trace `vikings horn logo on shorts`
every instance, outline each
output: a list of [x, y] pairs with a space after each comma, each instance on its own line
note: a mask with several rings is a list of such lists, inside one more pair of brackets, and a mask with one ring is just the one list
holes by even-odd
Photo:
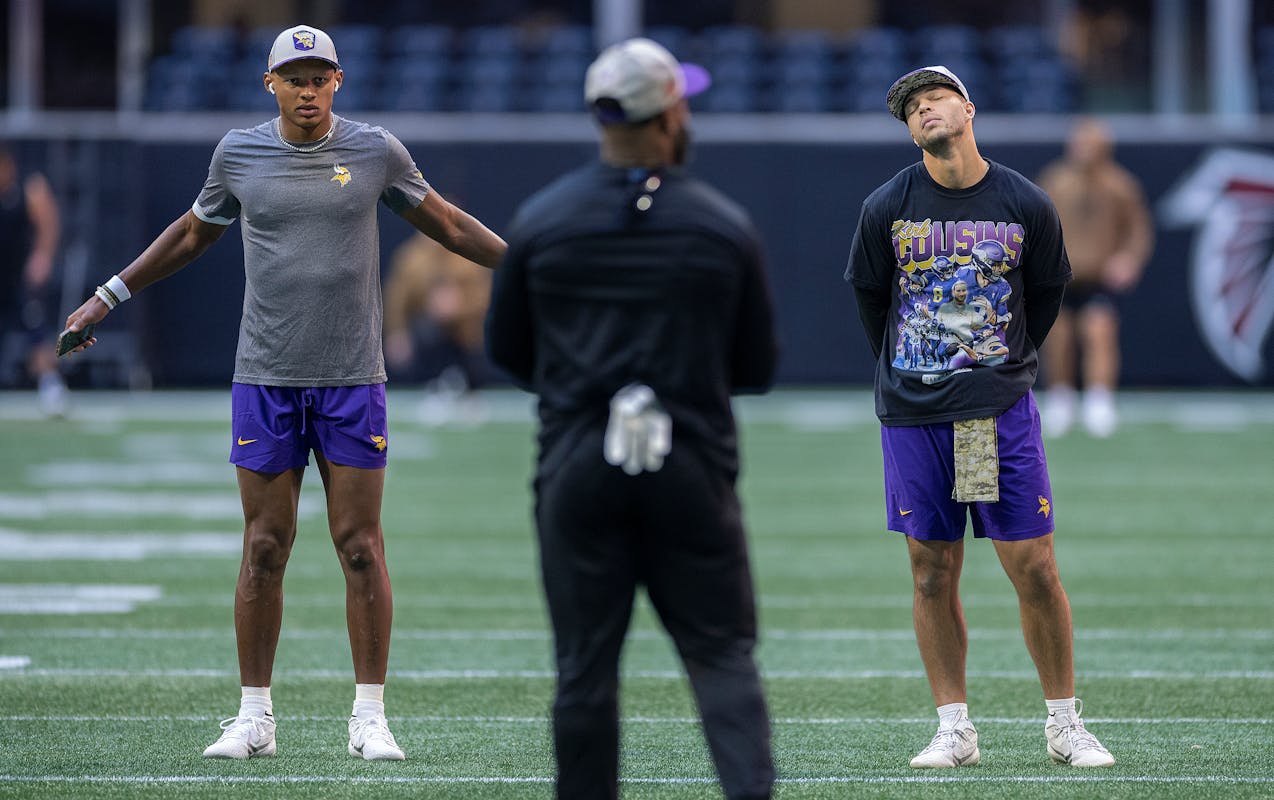
[[1196, 232], [1190, 257], [1191, 297], [1194, 313], [1205, 341], [1216, 357], [1237, 376], [1255, 383], [1266, 371], [1264, 348], [1274, 320], [1274, 154], [1220, 148], [1207, 154], [1162, 200], [1160, 209], [1165, 224], [1177, 227], [1193, 226]]

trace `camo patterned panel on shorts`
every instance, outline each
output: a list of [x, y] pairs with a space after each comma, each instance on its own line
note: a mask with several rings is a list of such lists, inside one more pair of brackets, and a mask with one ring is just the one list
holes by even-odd
[[999, 490], [999, 469], [996, 422], [995, 418], [954, 421], [954, 452], [955, 480], [952, 498], [958, 502], [996, 502], [1000, 499]]

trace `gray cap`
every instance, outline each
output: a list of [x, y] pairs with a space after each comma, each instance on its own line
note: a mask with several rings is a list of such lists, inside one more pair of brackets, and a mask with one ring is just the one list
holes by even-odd
[[886, 98], [887, 105], [891, 114], [901, 121], [906, 121], [905, 108], [908, 98], [917, 90], [928, 85], [943, 85], [953, 88], [967, 101], [971, 101], [967, 89], [957, 76], [947, 66], [933, 65], [908, 72], [895, 81], [888, 91]]
[[711, 82], [708, 72], [699, 65], [679, 62], [666, 48], [650, 39], [633, 38], [611, 46], [602, 52], [587, 70], [585, 80], [585, 99], [602, 124], [643, 122], [657, 116], [684, 97], [692, 96], [708, 88]]
[[333, 41], [327, 33], [313, 26], [299, 25], [283, 31], [276, 38], [270, 51], [267, 71], [271, 72], [281, 65], [293, 61], [312, 58], [327, 61], [336, 69], [340, 67]]

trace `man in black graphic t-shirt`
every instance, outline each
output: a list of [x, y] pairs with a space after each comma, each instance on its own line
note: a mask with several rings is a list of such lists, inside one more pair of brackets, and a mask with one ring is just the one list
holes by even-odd
[[913, 767], [956, 767], [979, 763], [978, 735], [968, 716], [965, 671], [968, 636], [958, 591], [967, 518], [971, 518], [975, 537], [990, 538], [1018, 594], [1024, 635], [1038, 671], [1048, 710], [1045, 728], [1048, 752], [1055, 761], [1076, 766], [1108, 766], [1115, 759], [1084, 727], [1074, 689], [1070, 604], [1058, 576], [1053, 550], [1053, 502], [1032, 387], [1036, 377], [1038, 348], [1055, 319], [1070, 272], [1057, 213], [1044, 193], [1019, 174], [980, 156], [971, 127], [975, 109], [962, 82], [946, 67], [934, 66], [907, 73], [892, 86], [886, 98], [891, 113], [905, 124], [924, 157], [872, 193], [864, 202], [846, 271], [869, 342], [877, 356], [876, 410], [882, 424], [888, 528], [906, 535], [913, 577], [915, 630], [940, 721], [931, 743], [910, 762]]

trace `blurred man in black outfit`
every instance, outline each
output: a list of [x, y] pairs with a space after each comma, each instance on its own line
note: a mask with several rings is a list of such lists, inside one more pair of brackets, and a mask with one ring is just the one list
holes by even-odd
[[714, 762], [727, 798], [767, 798], [774, 780], [768, 716], [753, 652], [758, 632], [742, 513], [735, 489], [739, 455], [730, 394], [768, 389], [777, 357], [771, 302], [757, 234], [742, 208], [680, 170], [689, 141], [687, 97], [707, 87], [707, 72], [681, 63], [649, 39], [632, 39], [605, 50], [587, 71], [585, 93], [600, 125], [601, 160], [565, 175], [524, 203], [512, 224], [509, 252], [496, 273], [486, 339], [492, 360], [539, 397], [540, 449], [535, 487], [542, 574], [555, 635], [558, 687], [552, 714], [560, 798], [615, 798], [618, 778], [618, 664], [638, 585], [643, 583], [688, 672]]

